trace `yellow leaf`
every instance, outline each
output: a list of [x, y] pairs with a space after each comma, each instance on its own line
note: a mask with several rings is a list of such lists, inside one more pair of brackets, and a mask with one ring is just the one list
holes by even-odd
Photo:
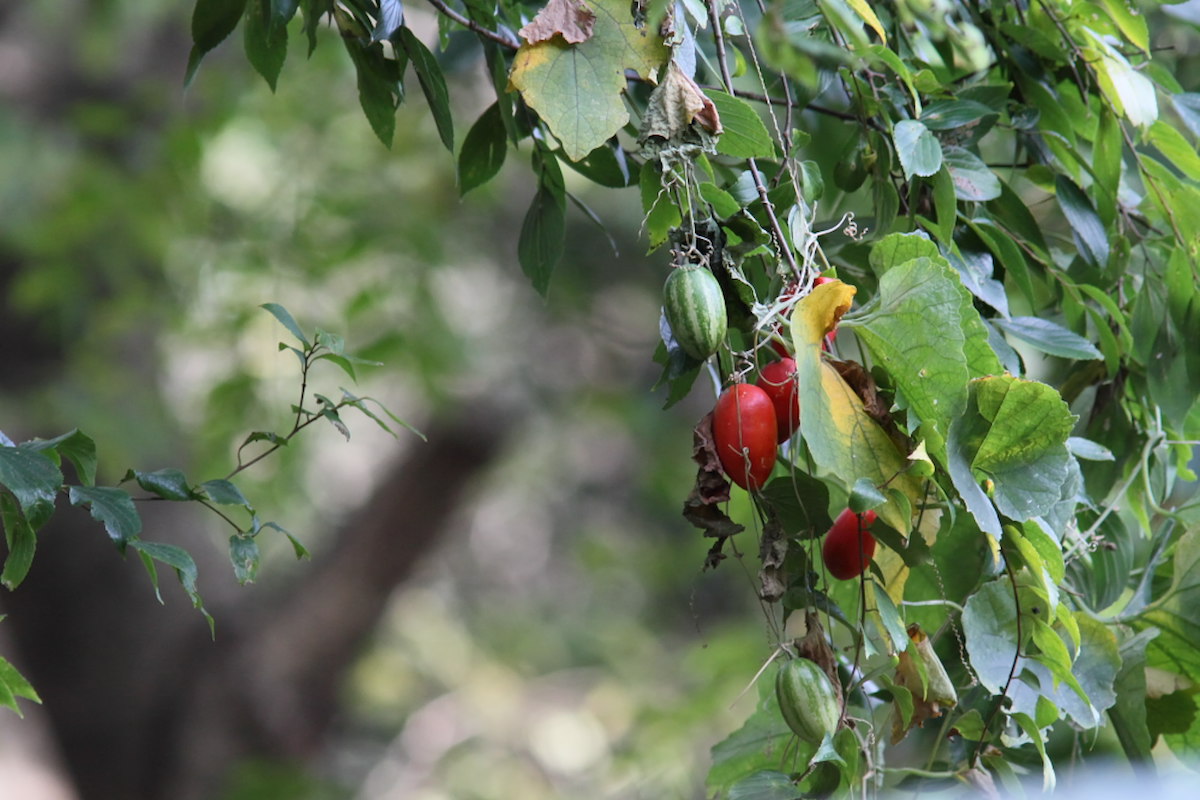
[[865, 0], [847, 0], [848, 5], [862, 18], [864, 22], [874, 30], [880, 38], [883, 44], [886, 44], [887, 38], [880, 20]]

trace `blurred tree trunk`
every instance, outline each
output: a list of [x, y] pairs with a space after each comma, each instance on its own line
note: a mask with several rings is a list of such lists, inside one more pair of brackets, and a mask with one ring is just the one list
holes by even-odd
[[[233, 586], [229, 563], [196, 526], [200, 508], [164, 503], [141, 504], [146, 537], [185, 546], [198, 561], [205, 600], [218, 622], [215, 642], [202, 616], [189, 605], [166, 569], [159, 575], [166, 606], [158, 605], [138, 557], [120, 558], [98, 524], [83, 510], [63, 507], [39, 537], [37, 557], [27, 581], [14, 592], [0, 592], [5, 620], [0, 652], [22, 668], [46, 702], [41, 708], [22, 701], [30, 720], [4, 719], [0, 737], [23, 734], [29, 764], [86, 800], [187, 800], [216, 797], [232, 766], [249, 756], [291, 761], [314, 754], [335, 716], [341, 679], [385, 609], [392, 592], [444, 536], [468, 487], [494, 462], [506, 426], [495, 424], [495, 409], [474, 409], [433, 422], [427, 444], [416, 444], [378, 480], [378, 490], [287, 589], [268, 597], [261, 588]], [[72, 140], [71, 113], [76, 104], [123, 102], [139, 93], [150, 75], [181, 81], [189, 47], [187, 13], [172, 13], [160, 31], [130, 31], [130, 42], [115, 50], [115, 65], [99, 73], [84, 63], [70, 37], [113, 9], [108, 4], [78, 1], [66, 4], [70, 26], [40, 27], [33, 7], [0, 7], [0, 98], [20, 117], [44, 132], [51, 148], [58, 134]], [[0, 368], [4, 393], [19, 404], [36, 385], [52, 385], [66, 374], [72, 344], [88, 335], [89, 308], [57, 327], [9, 309], [13, 277], [32, 266], [23, 262], [20, 245], [0, 246]], [[111, 162], [116, 176], [137, 170], [139, 145], [164, 125], [167, 110], [131, 103], [127, 113], [137, 115], [138, 137], [81, 137], [77, 145]], [[145, 330], [134, 345], [145, 386], [155, 386], [154, 331]], [[32, 420], [2, 420], [8, 435], [31, 434]], [[6, 776], [0, 773], [0, 796], [12, 797]], [[153, 275], [156, 263], [148, 254], [139, 268]]]
[[[428, 443], [414, 447], [380, 479], [378, 489], [288, 590], [268, 599], [252, 586], [209, 606], [217, 618], [217, 637], [212, 641], [202, 616], [185, 602], [168, 575], [160, 576], [167, 605], [159, 606], [136, 557], [121, 561], [96, 523], [83, 512], [61, 511], [40, 536], [38, 556], [27, 582], [5, 598], [9, 632], [20, 662], [45, 701], [45, 714], [80, 797], [138, 800], [213, 798], [237, 762], [250, 757], [297, 762], [317, 752], [335, 715], [341, 680], [386, 608], [390, 595], [447, 531], [471, 484], [492, 464], [501, 444], [500, 427], [476, 423], [489, 415], [474, 413], [432, 427]], [[143, 514], [154, 537], [187, 545], [201, 563], [202, 587], [229, 570], [228, 563], [202, 563], [202, 536], [187, 535], [188, 517], [199, 509], [154, 504], [156, 514]]]

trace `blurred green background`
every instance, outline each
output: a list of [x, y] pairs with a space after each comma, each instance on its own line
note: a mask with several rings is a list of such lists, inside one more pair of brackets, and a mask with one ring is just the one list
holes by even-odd
[[[339, 385], [375, 397], [431, 438], [390, 437], [367, 419], [347, 414], [351, 440], [322, 425], [238, 479], [262, 515], [288, 528], [315, 554], [297, 565], [285, 540], [264, 540], [264, 564], [256, 585], [237, 587], [224, 554], [230, 529], [200, 507], [147, 511], [144, 537], [182, 544], [201, 562], [200, 589], [216, 619], [216, 641], [169, 576], [160, 607], [139, 564], [121, 559], [97, 524], [73, 509], [43, 533], [29, 582], [5, 597], [0, 648], [35, 684], [47, 704], [0, 726], [25, 744], [0, 759], [0, 796], [41, 775], [41, 797], [398, 798], [701, 798], [709, 747], [740, 724], [754, 695], [738, 699], [772, 646], [753, 588], [754, 558], [702, 573], [708, 543], [677, 514], [694, 478], [690, 428], [706, 410], [709, 386], [665, 413], [653, 354], [665, 261], [636, 238], [641, 212], [636, 189], [592, 193], [571, 173], [567, 183], [608, 225], [607, 233], [570, 208], [567, 252], [544, 302], [529, 286], [516, 260], [516, 236], [532, 193], [526, 145], [491, 184], [460, 199], [453, 156], [443, 148], [413, 78], [390, 152], [376, 140], [358, 107], [352, 66], [331, 30], [310, 59], [297, 29], [276, 94], [253, 73], [236, 36], [210, 55], [185, 91], [191, 3], [78, 1], [0, 6], [0, 428], [17, 441], [79, 428], [97, 441], [102, 482], [118, 482], [127, 469], [181, 468], [195, 481], [228, 474], [239, 442], [252, 430], [286, 430], [299, 389], [296, 360], [275, 347], [287, 334], [259, 305], [280, 302], [305, 326], [343, 334], [350, 352], [385, 363], [361, 370], [357, 387], [331, 365], [315, 369], [309, 389], [337, 397]], [[291, 645], [278, 619], [290, 608], [322, 607], [315, 588], [330, 593], [329, 615], [314, 614], [308, 634], [366, 624], [341, 663], [319, 673], [330, 699], [299, 743], [271, 734], [289, 725], [258, 721], [282, 707], [270, 692], [285, 689]], [[365, 520], [419, 543], [380, 607], [344, 623], [336, 579], [314, 584], [311, 577], [353, 544]], [[496, 440], [485, 461], [460, 464], [465, 489], [446, 498], [438, 518], [379, 509], [400, 469], [439, 452], [443, 430]], [[459, 140], [492, 98], [475, 52], [452, 43], [445, 59]], [[409, 23], [433, 45], [434, 21], [413, 5]]]

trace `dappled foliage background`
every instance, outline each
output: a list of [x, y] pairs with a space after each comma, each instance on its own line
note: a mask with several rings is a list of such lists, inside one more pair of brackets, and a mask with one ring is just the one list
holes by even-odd
[[[420, 107], [401, 110], [391, 152], [379, 145], [358, 108], [350, 65], [334, 47], [319, 49], [308, 64], [300, 41], [275, 95], [251, 76], [235, 45], [212, 54], [186, 93], [187, 7], [165, 2], [81, 3], [47, 4], [8, 6], [0, 16], [0, 375], [0, 425], [13, 437], [46, 436], [77, 426], [96, 439], [102, 480], [118, 481], [127, 468], [181, 467], [190, 475], [223, 476], [247, 431], [284, 425], [298, 389], [294, 358], [274, 346], [285, 334], [258, 304], [281, 302], [303, 323], [346, 335], [349, 351], [386, 363], [361, 372], [361, 386], [421, 429], [461, 414], [481, 414], [506, 437], [502, 454], [478, 479], [443, 539], [402, 587], [339, 690], [340, 710], [326, 743], [306, 764], [244, 761], [229, 774], [222, 796], [468, 798], [686, 795], [702, 782], [707, 749], [747, 713], [733, 704], [755, 667], [763, 634], [725, 590], [745, 573], [700, 574], [705, 545], [676, 514], [692, 474], [690, 424], [701, 411], [662, 414], [651, 391], [661, 271], [634, 239], [641, 210], [633, 189], [595, 201], [617, 242], [575, 213], [569, 252], [547, 304], [530, 291], [515, 262], [515, 234], [532, 188], [519, 168], [460, 201], [451, 157]], [[364, 418], [350, 419], [351, 442], [324, 428], [247, 474], [242, 487], [264, 514], [284, 525], [322, 559], [343, 522], [368, 499], [388, 462], [426, 444], [406, 434], [394, 441]], [[147, 532], [193, 549], [219, 641], [246, 611], [301, 575], [284, 539], [265, 551], [259, 583], [239, 589], [221, 558], [228, 531], [197, 509]], [[75, 547], [66, 536], [104, 538], [100, 528], [47, 531], [26, 591], [57, 574], [49, 557], [94, 559], [89, 569], [117, 572], [151, 606], [154, 594], [136, 562]], [[50, 651], [6, 649], [40, 690], [50, 712], [28, 707], [29, 727], [64, 703], [44, 677], [52, 667], [96, 696], [134, 690], [110, 675], [41, 662]], [[448, 54], [454, 101], [470, 117], [481, 65]], [[33, 606], [3, 624], [59, 629], [68, 655], [77, 624]], [[165, 607], [149, 610], [173, 621], [195, 614], [176, 585], [164, 583]], [[86, 627], [119, 630], [124, 610], [97, 603]], [[82, 796], [97, 796], [88, 771], [57, 761]], [[314, 389], [331, 393], [346, 379], [333, 367], [313, 373]], [[150, 628], [128, 634], [149, 651], [169, 644]], [[122, 694], [86, 714], [116, 713], [140, 701]], [[116, 716], [94, 720], [83, 743], [120, 723]], [[394, 518], [395, 537], [406, 537], [423, 519]]]

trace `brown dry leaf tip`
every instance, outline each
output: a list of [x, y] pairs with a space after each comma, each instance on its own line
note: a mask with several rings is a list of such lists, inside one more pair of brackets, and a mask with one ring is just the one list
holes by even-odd
[[567, 44], [579, 44], [591, 38], [596, 17], [594, 12], [579, 0], [549, 0], [546, 6], [541, 9], [532, 21], [519, 30], [519, 35], [530, 45], [551, 39], [558, 34]]
[[870, 374], [861, 364], [853, 361], [844, 361], [830, 360], [831, 364], [842, 378], [862, 401], [866, 412], [874, 419], [886, 428], [892, 427], [893, 423], [888, 405], [879, 394], [877, 386]]
[[[898, 654], [899, 662], [896, 669], [895, 683], [906, 688], [912, 693], [913, 710], [908, 726], [903, 725], [898, 704], [893, 717], [892, 744], [899, 743], [913, 727], [921, 727], [926, 720], [940, 716], [948, 708], [957, 704], [957, 693], [933, 647], [931, 642], [918, 624], [908, 626], [907, 632], [913, 646]], [[912, 654], [914, 650], [921, 666], [916, 665]]]
[[805, 610], [805, 625], [806, 633], [801, 639], [797, 639], [795, 643], [798, 655], [811, 660], [821, 667], [830, 679], [837, 692], [840, 704], [842, 696], [842, 688], [835, 656], [818, 618], [817, 614], [811, 608]]
[[715, 135], [723, 132], [716, 107], [695, 82], [674, 60], [670, 60], [662, 81], [653, 91], [644, 114], [640, 139], [644, 141], [653, 136], [669, 141], [680, 139], [694, 121]]
[[760, 546], [760, 558], [762, 565], [759, 575], [761, 585], [760, 598], [768, 602], [775, 602], [783, 596], [787, 587], [787, 577], [783, 568], [788, 548], [788, 541], [781, 524], [776, 520], [771, 520], [764, 526]]

